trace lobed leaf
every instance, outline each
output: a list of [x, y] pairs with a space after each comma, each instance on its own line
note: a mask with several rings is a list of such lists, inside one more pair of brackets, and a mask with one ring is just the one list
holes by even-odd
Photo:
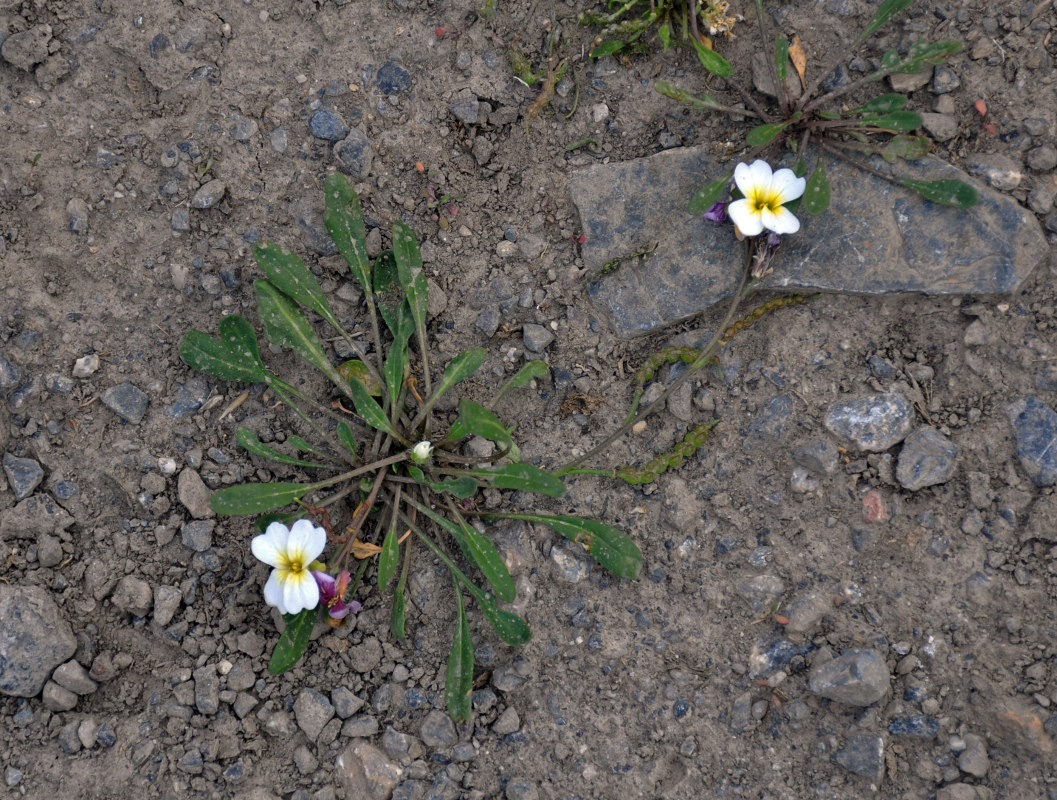
[[692, 214], [703, 214], [709, 210], [729, 188], [733, 173], [729, 172], [723, 177], [711, 182], [695, 193], [689, 202], [688, 211]]
[[417, 238], [410, 227], [398, 221], [394, 222], [392, 234], [394, 259], [396, 263], [398, 278], [406, 296], [413, 319], [417, 328], [424, 330], [428, 304], [428, 288], [426, 279], [422, 271], [423, 264]]
[[256, 337], [251, 325], [242, 316], [232, 315], [222, 319], [218, 326], [220, 338], [216, 339], [200, 331], [192, 330], [182, 337], [179, 347], [179, 353], [182, 360], [195, 370], [222, 380], [253, 383], [267, 381], [268, 373], [260, 357]]
[[896, 178], [895, 182], [918, 193], [926, 199], [943, 205], [958, 208], [969, 208], [977, 204], [979, 197], [978, 192], [971, 186], [961, 181], [952, 179], [931, 181], [924, 181], [902, 178]]
[[531, 631], [527, 623], [519, 616], [511, 612], [499, 609], [494, 600], [491, 596], [483, 595], [476, 598], [486, 618], [498, 635], [509, 645], [519, 647], [528, 643], [531, 638]]
[[809, 214], [819, 214], [826, 210], [830, 201], [830, 187], [827, 180], [823, 164], [820, 159], [814, 172], [808, 180], [800, 209]]
[[383, 252], [375, 262], [373, 277], [373, 294], [376, 299], [378, 310], [394, 338], [408, 338], [415, 326], [399, 277], [398, 267], [393, 252], [389, 250]]
[[455, 722], [464, 722], [469, 719], [472, 707], [473, 657], [473, 648], [461, 590], [456, 581], [456, 592], [457, 608], [455, 629], [447, 666], [445, 684], [445, 696], [448, 713]]
[[439, 493], [448, 493], [459, 499], [465, 499], [473, 496], [479, 487], [477, 482], [472, 476], [448, 477], [439, 482], [431, 479], [417, 466], [409, 465], [408, 469], [411, 476], [415, 481]]
[[222, 515], [241, 515], [258, 514], [280, 508], [293, 502], [315, 488], [316, 484], [284, 483], [243, 484], [224, 488], [215, 492], [210, 499], [210, 506], [213, 511]]
[[700, 61], [707, 71], [720, 77], [730, 77], [733, 73], [733, 68], [725, 59], [709, 47], [707, 47], [695, 38], [691, 37], [695, 50]]
[[278, 675], [292, 668], [302, 658], [310, 639], [318, 613], [316, 608], [302, 610], [298, 615], [283, 615], [285, 626], [271, 657], [268, 670], [271, 675]]
[[289, 455], [261, 442], [255, 433], [247, 428], [241, 427], [236, 430], [236, 440], [238, 444], [253, 455], [288, 465], [316, 468], [320, 468], [326, 465], [297, 458]]

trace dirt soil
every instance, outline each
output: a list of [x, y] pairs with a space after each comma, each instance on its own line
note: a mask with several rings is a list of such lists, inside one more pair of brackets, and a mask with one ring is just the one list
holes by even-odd
[[[709, 144], [726, 156], [749, 124], [690, 112], [654, 92], [656, 79], [729, 97], [684, 48], [593, 62], [583, 57], [593, 34], [575, 24], [585, 2], [500, 2], [487, 22], [467, 0], [203, 0], [157, 3], [2, 0], [0, 79], [0, 452], [41, 465], [40, 494], [71, 517], [49, 531], [10, 530], [0, 545], [0, 582], [44, 588], [77, 638], [75, 660], [99, 680], [65, 710], [57, 699], [2, 697], [0, 761], [10, 796], [81, 798], [425, 798], [1057, 798], [1057, 501], [1022, 469], [1005, 405], [1029, 395], [1056, 402], [1057, 305], [1052, 258], [1011, 298], [827, 297], [770, 314], [728, 346], [720, 371], [700, 375], [689, 402], [613, 448], [608, 464], [646, 460], [713, 414], [722, 420], [700, 455], [641, 491], [601, 478], [570, 479], [568, 495], [543, 509], [592, 515], [629, 532], [646, 555], [640, 581], [617, 581], [548, 531], [509, 525], [494, 531], [519, 583], [518, 606], [534, 629], [532, 643], [514, 652], [470, 609], [480, 677], [472, 724], [450, 730], [439, 713], [453, 612], [450, 581], [424, 554], [411, 580], [408, 647], [389, 636], [390, 597], [362, 589], [363, 610], [348, 627], [323, 632], [299, 667], [278, 678], [266, 673], [277, 622], [260, 597], [267, 570], [250, 555], [251, 520], [208, 517], [200, 488], [295, 476], [249, 457], [233, 440], [242, 425], [280, 442], [300, 428], [258, 388], [224, 416], [246, 387], [202, 379], [179, 360], [176, 343], [191, 327], [214, 333], [221, 315], [238, 311], [254, 321], [252, 242], [277, 241], [308, 258], [341, 316], [363, 332], [365, 312], [322, 228], [322, 177], [341, 168], [361, 193], [374, 249], [388, 241], [389, 220], [404, 219], [419, 235], [434, 296], [431, 327], [441, 362], [472, 346], [491, 351], [476, 385], [481, 392], [528, 357], [522, 326], [535, 322], [555, 334], [545, 353], [552, 376], [499, 407], [531, 462], [556, 465], [598, 440], [625, 415], [634, 368], [681, 331], [619, 342], [588, 299], [567, 183], [573, 170], [596, 161], [635, 159], [677, 145]], [[973, 153], [997, 153], [1008, 191], [1054, 229], [1057, 15], [1051, 2], [923, 1], [866, 46], [865, 60], [919, 38], [963, 40], [967, 47], [948, 64], [956, 80], [914, 86], [911, 109], [944, 114], [955, 127], [936, 152], [958, 165]], [[822, 419], [831, 402], [885, 390], [905, 392], [919, 415], [960, 449], [948, 482], [909, 492], [892, 475], [898, 452], [835, 451]], [[862, 0], [766, 5], [785, 33], [800, 35], [812, 66], [829, 61], [877, 8]], [[816, 695], [808, 681], [821, 664], [857, 650], [872, 653], [889, 675], [880, 699], [857, 706]], [[544, 72], [549, 53], [569, 63], [552, 103], [530, 118], [536, 91], [515, 80], [506, 52], [514, 43]], [[366, 741], [400, 774], [396, 782], [350, 774], [348, 751]], [[748, 86], [754, 29], [746, 23], [716, 43]], [[0, 476], [0, 515], [14, 515], [16, 487]], [[290, 354], [265, 353], [270, 364], [298, 372]]]

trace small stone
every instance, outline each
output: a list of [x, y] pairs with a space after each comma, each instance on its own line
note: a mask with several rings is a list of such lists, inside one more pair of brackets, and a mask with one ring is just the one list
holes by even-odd
[[93, 353], [82, 357], [76, 360], [72, 373], [73, 377], [78, 378], [85, 378], [90, 376], [96, 372], [100, 366], [100, 360], [98, 355]]
[[52, 39], [52, 29], [50, 25], [41, 24], [32, 27], [25, 31], [13, 34], [7, 37], [0, 46], [0, 55], [6, 61], [14, 66], [27, 72], [32, 71], [35, 66], [45, 61], [49, 54], [49, 44]]
[[954, 138], [958, 132], [958, 121], [953, 115], [933, 112], [921, 112], [922, 126], [929, 135], [937, 141], [944, 142]]
[[295, 766], [302, 775], [307, 775], [315, 771], [319, 765], [318, 761], [307, 746], [302, 745], [295, 749], [292, 758]]
[[940, 726], [939, 720], [934, 717], [919, 715], [907, 717], [900, 717], [892, 719], [888, 726], [888, 731], [891, 735], [910, 736], [925, 738], [932, 738], [939, 732]]
[[[212, 492], [205, 485], [198, 472], [188, 467], [183, 470], [178, 478], [177, 489], [178, 497], [180, 501], [196, 520], [203, 520], [213, 518], [216, 514], [209, 505]], [[209, 533], [213, 530], [210, 526]]]
[[931, 90], [934, 94], [939, 95], [948, 93], [958, 88], [961, 84], [960, 78], [953, 71], [946, 67], [942, 66], [937, 66], [934, 70], [932, 80]]
[[759, 612], [772, 607], [785, 591], [785, 584], [779, 576], [766, 574], [745, 579], [738, 586], [738, 593], [749, 601], [754, 611]]
[[153, 617], [155, 624], [161, 627], [167, 627], [178, 610], [182, 602], [182, 593], [177, 587], [165, 585], [158, 585], [154, 589]]
[[1010, 191], [1016, 188], [1023, 178], [1023, 173], [1019, 163], [1009, 156], [1002, 154], [974, 154], [969, 157], [966, 163], [966, 167], [969, 173], [982, 178], [990, 185], [1000, 191]]
[[468, 97], [450, 105], [449, 109], [452, 115], [461, 123], [465, 125], [473, 125], [477, 124], [479, 117], [479, 103], [476, 97]]
[[0, 636], [0, 693], [18, 697], [32, 697], [40, 693], [51, 674], [58, 665], [70, 659], [76, 650], [77, 643], [70, 628], [46, 590], [33, 586], [8, 586], [0, 583], [0, 618], [3, 622], [3, 632]]
[[883, 737], [876, 735], [859, 735], [847, 736], [844, 748], [834, 753], [834, 760], [847, 770], [870, 780], [875, 783], [879, 783], [884, 775], [885, 766], [884, 753], [885, 749]]
[[236, 141], [247, 142], [254, 138], [257, 134], [259, 130], [259, 125], [255, 120], [247, 118], [239, 118], [231, 130], [231, 135]]
[[506, 786], [505, 795], [505, 800], [539, 800], [539, 791], [535, 783], [528, 779], [520, 776], [515, 776], [510, 779]]
[[60, 686], [78, 695], [85, 695], [93, 693], [98, 689], [98, 685], [89, 675], [88, 671], [76, 660], [71, 660], [57, 667], [51, 679]]
[[1043, 145], [1029, 151], [1026, 155], [1027, 165], [1033, 170], [1037, 172], [1048, 172], [1057, 167], [1057, 149], [1050, 145]]
[[1047, 186], [1039, 185], [1034, 188], [1029, 194], [1027, 200], [1029, 206], [1036, 214], [1046, 214], [1053, 208], [1055, 196], [1055, 192]]
[[430, 712], [423, 721], [420, 730], [420, 735], [423, 742], [427, 747], [438, 748], [451, 747], [457, 740], [455, 728], [450, 717], [443, 711], [436, 710]]
[[338, 687], [331, 691], [331, 702], [338, 717], [342, 719], [347, 719], [357, 712], [365, 705], [365, 701], [346, 688], [342, 687]]
[[352, 744], [338, 756], [335, 762], [335, 777], [338, 784], [344, 788], [346, 797], [367, 800], [387, 800], [400, 781], [403, 774], [401, 767], [391, 761], [379, 750], [368, 743], [360, 741]]
[[551, 549], [550, 556], [557, 568], [559, 576], [563, 580], [570, 583], [578, 583], [587, 577], [591, 569], [590, 563], [575, 552], [562, 545], [555, 544]]
[[203, 379], [195, 377], [177, 385], [173, 403], [165, 409], [165, 414], [174, 420], [180, 420], [190, 417], [203, 406], [211, 391], [210, 385]]
[[945, 483], [950, 479], [954, 472], [959, 452], [959, 448], [940, 432], [928, 425], [922, 425], [913, 431], [904, 441], [898, 460], [896, 471], [896, 478], [903, 487], [911, 491], [916, 491], [925, 487]]
[[334, 153], [339, 168], [343, 173], [359, 179], [366, 179], [370, 173], [373, 162], [373, 149], [367, 136], [360, 129], [351, 129], [345, 137], [335, 146]]
[[83, 748], [77, 734], [77, 729], [79, 725], [79, 721], [75, 721], [63, 726], [59, 733], [58, 738], [61, 747], [66, 755], [73, 755], [79, 752]]
[[128, 381], [106, 389], [101, 395], [101, 401], [116, 414], [125, 420], [133, 424], [138, 424], [146, 414], [148, 403], [148, 398], [146, 394]]
[[4, 453], [2, 460], [3, 469], [8, 481], [17, 501], [21, 501], [30, 496], [43, 480], [44, 476], [44, 471], [40, 464], [32, 459], [16, 457], [8, 453]]
[[195, 707], [199, 713], [209, 716], [216, 714], [219, 709], [219, 681], [215, 664], [208, 664], [193, 670]]
[[42, 534], [37, 541], [37, 558], [39, 565], [46, 568], [55, 567], [61, 563], [65, 555], [62, 549], [61, 542], [57, 537], [47, 534]]
[[119, 580], [110, 599], [117, 608], [136, 617], [145, 617], [150, 611], [153, 605], [153, 593], [148, 583], [142, 579], [131, 576], [125, 576]]
[[77, 695], [69, 690], [62, 687], [53, 681], [48, 681], [43, 688], [42, 697], [43, 704], [49, 711], [56, 712], [62, 712], [72, 710], [77, 704]]
[[1005, 409], [1012, 426], [1017, 447], [1017, 454], [1024, 469], [1036, 485], [1040, 487], [1051, 486], [1057, 483], [1057, 449], [1054, 445], [1057, 440], [1057, 414], [1051, 408], [1034, 396], [1028, 396], [1015, 402], [1005, 405]]
[[326, 141], [337, 142], [344, 140], [350, 134], [350, 129], [339, 114], [327, 108], [323, 108], [313, 114], [309, 121], [309, 127], [313, 136]]
[[829, 406], [823, 424], [831, 433], [845, 439], [857, 450], [872, 452], [884, 451], [903, 440], [911, 431], [913, 424], [913, 408], [906, 398], [896, 393], [872, 395], [853, 400], [837, 401]]
[[66, 210], [68, 221], [68, 230], [77, 235], [83, 235], [87, 233], [88, 227], [88, 216], [89, 210], [86, 202], [79, 198], [73, 198], [67, 203]]
[[195, 520], [185, 524], [181, 529], [181, 541], [184, 546], [195, 552], [204, 553], [212, 547], [212, 536], [216, 521], [210, 520]]
[[474, 140], [471, 150], [472, 155], [479, 166], [485, 166], [491, 159], [494, 152], [494, 147], [488, 139], [479, 135]]
[[204, 210], [211, 208], [218, 204], [226, 192], [226, 185], [221, 179], [213, 179], [204, 184], [196, 191], [191, 200], [190, 204], [191, 208]]
[[795, 597], [784, 612], [787, 619], [785, 626], [786, 633], [792, 636], [803, 636], [812, 632], [826, 614], [833, 612], [834, 602], [832, 596], [820, 591], [807, 591]]
[[973, 734], [966, 734], [964, 738], [965, 748], [959, 756], [958, 761], [959, 769], [977, 778], [983, 778], [988, 772], [990, 765], [988, 754], [985, 742], [980, 736]]
[[555, 335], [548, 329], [540, 325], [533, 323], [526, 323], [523, 327], [523, 338], [526, 349], [534, 353], [542, 353], [548, 345], [552, 343], [555, 339]]
[[340, 735], [344, 738], [366, 738], [374, 736], [378, 733], [379, 727], [378, 722], [376, 718], [367, 714], [357, 714], [346, 720], [342, 726]]
[[377, 85], [382, 95], [396, 95], [408, 89], [411, 84], [411, 77], [409, 72], [394, 62], [388, 61], [380, 68], [377, 74]]
[[81, 720], [77, 729], [77, 736], [82, 746], [86, 749], [91, 749], [95, 747], [96, 743], [96, 738], [99, 728], [98, 723], [93, 719], [89, 717]]
[[814, 668], [809, 679], [809, 688], [812, 693], [843, 704], [863, 707], [870, 706], [883, 698], [888, 692], [890, 676], [883, 655], [874, 651], [862, 650], [851, 650]]
[[321, 693], [313, 689], [308, 688], [302, 690], [294, 704], [294, 713], [298, 725], [310, 741], [315, 741], [322, 731], [324, 727], [334, 715], [334, 709], [329, 699]]
[[895, 93], [905, 94], [927, 85], [932, 77], [933, 71], [932, 67], [921, 72], [915, 73], [897, 73], [889, 75], [888, 79], [892, 89]]
[[793, 453], [793, 460], [813, 473], [820, 476], [832, 474], [838, 466], [840, 453], [836, 444], [828, 439], [816, 439], [805, 442], [796, 448]]
[[509, 706], [496, 720], [492, 725], [492, 732], [498, 736], [504, 736], [515, 732], [519, 730], [521, 726], [521, 722], [515, 707]]

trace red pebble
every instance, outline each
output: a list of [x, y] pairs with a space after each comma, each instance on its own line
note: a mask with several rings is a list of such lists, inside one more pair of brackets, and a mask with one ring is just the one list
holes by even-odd
[[870, 490], [862, 499], [864, 520], [868, 523], [875, 523], [883, 521], [887, 518], [887, 513], [880, 493], [874, 490]]
[[986, 102], [982, 99], [977, 99], [974, 104], [974, 106], [978, 113], [982, 116], [986, 116], [987, 112], [987, 107]]

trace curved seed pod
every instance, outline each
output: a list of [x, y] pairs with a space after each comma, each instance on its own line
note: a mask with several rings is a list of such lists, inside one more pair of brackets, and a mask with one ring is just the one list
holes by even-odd
[[629, 465], [615, 469], [615, 476], [631, 484], [649, 483], [669, 469], [678, 467], [700, 447], [704, 444], [712, 428], [720, 421], [716, 419], [702, 424], [691, 430], [677, 446], [669, 453], [663, 454], [653, 459], [644, 467], [638, 468]]

